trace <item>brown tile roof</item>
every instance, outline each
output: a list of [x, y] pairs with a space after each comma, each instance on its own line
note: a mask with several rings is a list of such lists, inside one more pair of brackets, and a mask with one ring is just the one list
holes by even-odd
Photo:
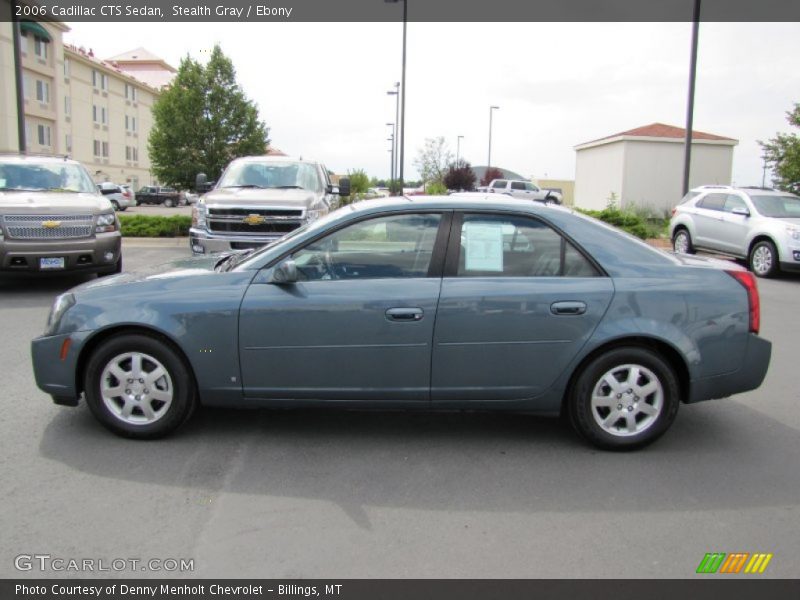
[[[678, 127], [661, 123], [653, 123], [651, 124], [625, 131], [587, 142], [585, 142], [581, 145], [624, 136], [637, 137], [645, 137], [683, 139], [686, 132], [685, 128]], [[738, 141], [732, 138], [717, 135], [695, 130], [692, 130], [692, 139], [716, 140], [725, 141]]]

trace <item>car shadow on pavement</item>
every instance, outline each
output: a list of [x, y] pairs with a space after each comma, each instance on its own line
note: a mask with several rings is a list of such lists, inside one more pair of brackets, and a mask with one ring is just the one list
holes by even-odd
[[598, 451], [581, 442], [563, 421], [515, 414], [324, 411], [320, 410], [268, 411], [203, 410], [174, 437], [146, 443], [118, 438], [98, 426], [85, 407], [59, 412], [46, 427], [40, 445], [41, 455], [82, 472], [112, 479], [223, 492], [322, 500], [338, 504], [361, 528], [371, 528], [364, 507], [381, 506], [436, 510], [522, 511], [672, 511], [744, 508], [795, 504], [800, 494], [800, 436], [796, 430], [739, 402], [721, 401], [683, 407], [673, 428], [655, 445], [637, 452], [613, 453]]

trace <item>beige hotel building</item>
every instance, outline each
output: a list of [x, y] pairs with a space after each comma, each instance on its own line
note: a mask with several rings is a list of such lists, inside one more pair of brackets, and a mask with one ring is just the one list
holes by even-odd
[[[26, 147], [28, 153], [68, 155], [84, 164], [96, 182], [109, 181], [129, 184], [133, 189], [157, 183], [151, 173], [147, 142], [152, 124], [151, 109], [163, 86], [168, 85], [177, 70], [142, 47], [102, 61], [91, 50], [64, 44], [61, 37], [70, 27], [58, 21], [42, 22], [24, 21], [20, 23]], [[0, 21], [0, 152], [19, 152], [16, 86], [13, 38], [13, 23]]]

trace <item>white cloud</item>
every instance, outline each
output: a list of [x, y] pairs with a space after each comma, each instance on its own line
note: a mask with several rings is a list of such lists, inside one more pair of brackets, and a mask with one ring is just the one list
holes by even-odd
[[[409, 23], [408, 32], [406, 177], [417, 177], [411, 161], [426, 137], [444, 135], [454, 149], [456, 136], [463, 135], [461, 154], [476, 164], [486, 164], [489, 104], [500, 105], [494, 119], [492, 163], [528, 175], [573, 178], [575, 144], [657, 121], [683, 126], [685, 118], [691, 25], [687, 23], [445, 23]], [[110, 56], [141, 45], [176, 65], [186, 53], [201, 60], [216, 41], [233, 60], [247, 96], [256, 101], [271, 131], [272, 143], [287, 152], [321, 159], [338, 172], [360, 167], [379, 177], [389, 174], [388, 123], [394, 120], [394, 99], [385, 93], [400, 76], [401, 23], [387, 23], [105, 24], [73, 23], [66, 40], [94, 49], [96, 56]], [[734, 181], [741, 184], [761, 183], [760, 149], [755, 142], [788, 129], [784, 114], [797, 101], [800, 79], [795, 60], [800, 54], [799, 24], [701, 23], [694, 128], [740, 139], [734, 154]]]

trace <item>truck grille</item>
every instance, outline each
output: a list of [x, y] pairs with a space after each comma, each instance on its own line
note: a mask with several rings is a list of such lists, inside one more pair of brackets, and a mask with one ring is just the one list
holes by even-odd
[[69, 239], [91, 237], [93, 233], [94, 219], [93, 215], [4, 215], [3, 220], [7, 236], [14, 239]]
[[278, 208], [268, 209], [235, 207], [225, 208], [208, 208], [207, 220], [209, 231], [220, 233], [253, 234], [253, 235], [274, 234], [283, 235], [299, 227], [302, 223], [303, 210]]

